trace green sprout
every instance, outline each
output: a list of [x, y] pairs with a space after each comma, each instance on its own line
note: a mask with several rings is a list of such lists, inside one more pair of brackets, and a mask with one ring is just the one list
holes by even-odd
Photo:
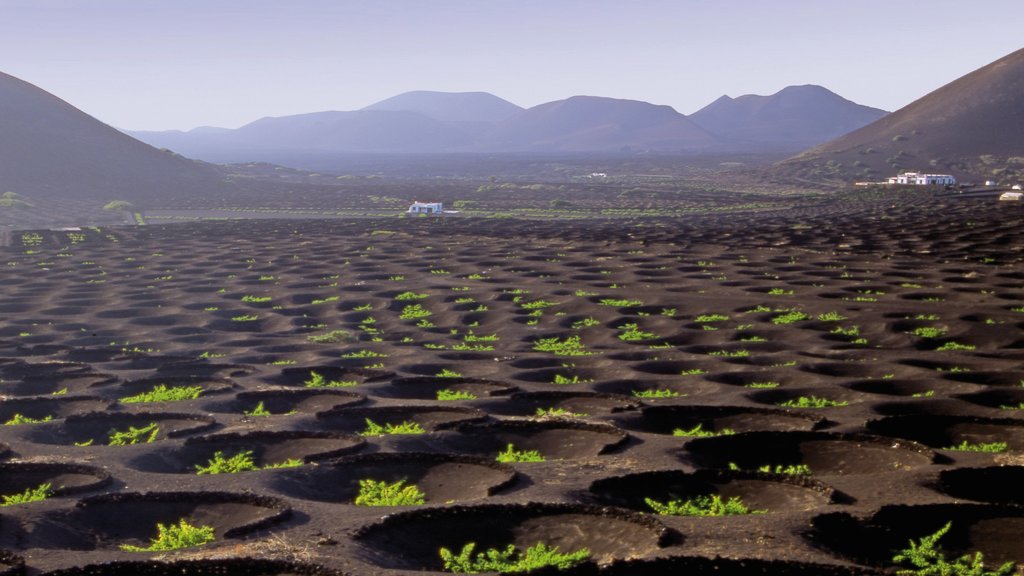
[[644, 498], [645, 503], [658, 515], [684, 516], [715, 516], [757, 514], [765, 513], [764, 511], [750, 510], [739, 497], [733, 497], [725, 500], [717, 494], [706, 496], [699, 496], [685, 500], [672, 500], [665, 502], [660, 502], [650, 498]]
[[687, 430], [677, 428], [672, 431], [672, 436], [687, 437], [711, 437], [735, 434], [735, 431], [729, 428], [725, 428], [719, 431], [703, 430], [703, 424], [698, 424], [695, 426]]
[[506, 449], [498, 454], [496, 458], [497, 461], [503, 463], [530, 462], [541, 462], [545, 461], [545, 457], [538, 451], [534, 450], [525, 450], [517, 451], [512, 443], [509, 443]]
[[415, 485], [405, 485], [405, 479], [392, 483], [367, 479], [359, 480], [359, 493], [355, 499], [354, 504], [360, 506], [400, 506], [421, 505], [425, 503], [425, 494]]
[[[109, 435], [109, 440], [108, 445], [113, 446], [122, 446], [143, 443], [151, 443], [155, 441], [160, 431], [159, 426], [155, 421], [141, 428], [137, 428], [131, 425], [127, 431], [110, 430]], [[75, 444], [78, 445], [86, 445], [91, 444], [91, 440], [88, 444]]]
[[893, 562], [899, 564], [908, 564], [914, 568], [902, 568], [897, 570], [896, 574], [903, 576], [1008, 576], [1017, 573], [1015, 562], [1007, 562], [994, 571], [985, 570], [983, 553], [966, 554], [950, 562], [946, 558], [945, 554], [936, 543], [951, 529], [952, 523], [948, 522], [934, 534], [923, 537], [918, 541], [910, 540], [909, 547], [899, 551], [893, 558]]
[[0, 495], [1, 502], [0, 507], [3, 507], [45, 500], [52, 494], [50, 483], [45, 483], [35, 488], [29, 488], [21, 493], [10, 495]]
[[404, 421], [398, 424], [387, 423], [382, 426], [367, 418], [365, 421], [367, 426], [365, 430], [358, 434], [365, 436], [402, 435], [423, 434], [427, 431], [414, 421]]
[[471, 542], [465, 545], [457, 555], [447, 548], [441, 548], [439, 553], [444, 565], [444, 569], [453, 573], [469, 573], [496, 572], [504, 574], [529, 572], [547, 567], [553, 567], [559, 570], [565, 570], [584, 562], [590, 557], [589, 549], [583, 548], [570, 553], [560, 553], [558, 546], [548, 546], [542, 543], [538, 543], [521, 552], [517, 551], [513, 544], [502, 550], [492, 548], [473, 556], [476, 544]]
[[15, 413], [11, 418], [4, 423], [5, 426], [21, 425], [26, 424], [35, 424], [47, 422], [53, 420], [53, 416], [49, 415], [38, 419], [25, 416], [19, 413]]
[[149, 546], [143, 547], [124, 544], [120, 547], [123, 551], [136, 552], [155, 552], [170, 551], [204, 545], [215, 540], [214, 530], [213, 526], [194, 526], [188, 523], [185, 519], [181, 519], [178, 524], [157, 524], [158, 536], [152, 539]]
[[202, 393], [204, 389], [200, 386], [181, 386], [169, 387], [163, 384], [154, 386], [149, 392], [145, 392], [135, 395], [122, 398], [118, 401], [125, 404], [138, 403], [167, 402], [197, 399]]
[[437, 391], [436, 396], [438, 401], [447, 401], [470, 400], [476, 399], [478, 396], [466, 391], [460, 391], [448, 389], [442, 389]]

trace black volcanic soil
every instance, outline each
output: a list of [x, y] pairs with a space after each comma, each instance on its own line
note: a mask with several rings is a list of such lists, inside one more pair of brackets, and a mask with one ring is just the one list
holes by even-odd
[[[225, 221], [115, 228], [20, 233], [0, 253], [0, 419], [0, 495], [9, 496], [46, 482], [58, 490], [46, 501], [0, 507], [0, 573], [19, 573], [22, 559], [32, 574], [414, 574], [440, 570], [437, 548], [546, 542], [592, 549], [596, 563], [574, 570], [578, 574], [866, 574], [888, 569], [895, 549], [953, 520], [949, 549], [1020, 561], [1021, 499], [1015, 491], [982, 487], [1021, 483], [1024, 445], [1024, 270], [1021, 263], [1020, 208], [983, 201], [861, 193], [757, 212], [712, 210], [671, 218], [558, 221], [471, 218]], [[765, 514], [712, 518], [654, 516], [643, 500], [709, 495], [740, 496]], [[162, 523], [184, 519], [215, 526], [216, 543], [167, 554], [122, 552], [119, 545], [144, 543]], [[405, 480], [426, 491], [426, 505], [390, 509], [353, 505], [360, 479]], [[219, 451], [226, 457], [249, 451], [260, 470], [210, 476], [192, 473]], [[160, 384], [198, 388], [199, 398], [142, 404], [121, 401]], [[110, 433], [157, 424], [153, 443], [109, 446]], [[544, 462], [498, 464], [494, 458], [510, 445], [547, 456]], [[423, 434], [364, 436], [369, 420], [381, 426], [420, 425]], [[1003, 453], [952, 450], [962, 443], [1007, 443]], [[807, 465], [811, 475], [791, 478], [773, 471], [785, 465]], [[548, 201], [538, 194], [529, 205], [542, 211]], [[294, 458], [299, 467], [269, 467]]]

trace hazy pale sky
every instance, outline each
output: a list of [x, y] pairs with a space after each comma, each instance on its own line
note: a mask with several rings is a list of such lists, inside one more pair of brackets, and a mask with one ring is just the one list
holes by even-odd
[[721, 95], [769, 94], [792, 84], [820, 84], [858, 103], [894, 110], [970, 71], [1024, 46], [1024, 0], [360, 0], [0, 0], [0, 70], [42, 87], [105, 122], [127, 129], [187, 129], [202, 125], [236, 127], [259, 118], [325, 110], [353, 110], [408, 90], [487, 91], [526, 107], [579, 94], [646, 100], [690, 114]]

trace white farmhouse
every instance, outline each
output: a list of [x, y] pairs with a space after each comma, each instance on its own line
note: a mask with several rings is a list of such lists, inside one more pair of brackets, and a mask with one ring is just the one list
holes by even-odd
[[944, 174], [927, 174], [915, 172], [906, 172], [893, 177], [888, 178], [888, 184], [911, 185], [956, 185], [956, 180], [952, 175]]
[[407, 211], [408, 214], [443, 214], [443, 203], [439, 202], [429, 203], [414, 201]]
[[999, 197], [999, 201], [1021, 201], [1023, 194], [1019, 191], [1008, 191], [1002, 193]]

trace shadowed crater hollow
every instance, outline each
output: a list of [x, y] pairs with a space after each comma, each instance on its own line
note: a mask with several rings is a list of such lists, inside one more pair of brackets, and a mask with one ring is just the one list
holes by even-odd
[[246, 433], [231, 433], [191, 438], [185, 441], [184, 446], [172, 449], [160, 449], [137, 457], [128, 462], [129, 466], [142, 471], [162, 473], [196, 473], [198, 468], [208, 465], [218, 451], [225, 458], [230, 458], [239, 454], [248, 453], [251, 461], [258, 468], [272, 467], [291, 461], [306, 463], [344, 455], [359, 450], [366, 443], [362, 437], [347, 434], [322, 432], [282, 431], [258, 431]]
[[666, 470], [625, 475], [597, 480], [590, 485], [589, 495], [601, 504], [623, 507], [651, 514], [652, 508], [646, 503], [647, 498], [661, 503], [678, 500], [684, 501], [699, 497], [718, 495], [724, 499], [739, 498], [751, 511], [772, 512], [804, 511], [819, 508], [838, 501], [847, 502], [848, 498], [822, 482], [805, 477], [795, 476], [787, 477], [764, 473], [712, 470], [699, 470], [691, 474], [676, 470]]
[[590, 560], [603, 564], [619, 558], [630, 558], [651, 553], [670, 543], [671, 533], [652, 517], [618, 510], [567, 504], [532, 504], [459, 506], [411, 511], [392, 515], [377, 523], [360, 529], [354, 536], [369, 550], [368, 560], [384, 568], [419, 570], [442, 570], [439, 548], [445, 547], [457, 554], [466, 543], [474, 542], [479, 552], [491, 548], [504, 548], [511, 544], [521, 551], [540, 542], [568, 553], [584, 548], [590, 550]]
[[150, 438], [154, 441], [208, 431], [216, 427], [217, 423], [213, 418], [196, 414], [172, 413], [93, 413], [69, 416], [64, 421], [34, 425], [26, 437], [31, 441], [46, 444], [73, 445], [106, 445], [112, 443], [115, 434], [128, 432], [132, 430], [143, 431], [139, 434], [140, 442], [147, 442]]
[[79, 501], [74, 508], [49, 512], [34, 521], [31, 532], [21, 536], [29, 547], [73, 550], [118, 549], [123, 545], [147, 546], [157, 534], [157, 524], [176, 524], [183, 519], [195, 526], [212, 526], [216, 540], [239, 537], [284, 521], [291, 515], [291, 508], [282, 500], [271, 497], [221, 492], [163, 492], [159, 493], [122, 493], [93, 497]]
[[49, 493], [53, 496], [65, 496], [97, 490], [111, 484], [111, 478], [108, 472], [100, 468], [83, 464], [70, 463], [22, 462], [0, 463], [0, 484], [3, 496], [22, 493], [30, 489], [35, 489], [44, 484], [50, 484]]
[[773, 473], [778, 466], [806, 466], [813, 475], [845, 475], [893, 472], [928, 465], [937, 460], [937, 455], [925, 448], [908, 441], [895, 441], [881, 437], [861, 435], [815, 432], [752, 432], [732, 435], [693, 439], [683, 446], [698, 466], [713, 468], [729, 468], [734, 465], [744, 470], [757, 470], [767, 466]]
[[426, 504], [456, 502], [486, 498], [509, 486], [516, 481], [515, 469], [487, 459], [431, 453], [376, 453], [340, 458], [309, 469], [291, 470], [281, 474], [272, 481], [272, 487], [287, 496], [325, 502], [352, 503], [359, 492], [359, 480], [369, 479], [393, 483], [401, 480], [416, 487], [423, 493]]
[[931, 504], [927, 505], [886, 505], [867, 518], [859, 519], [847, 513], [834, 513], [817, 516], [812, 520], [811, 529], [804, 535], [814, 544], [850, 561], [877, 567], [892, 567], [892, 557], [900, 550], [908, 548], [911, 540], [916, 541], [933, 534], [950, 522], [950, 529], [937, 543], [949, 560], [977, 551], [983, 553], [986, 566], [993, 568], [1009, 561], [1020, 563], [1024, 560], [1024, 548], [1020, 545], [1024, 536], [1024, 509], [1018, 507], [980, 504]]

